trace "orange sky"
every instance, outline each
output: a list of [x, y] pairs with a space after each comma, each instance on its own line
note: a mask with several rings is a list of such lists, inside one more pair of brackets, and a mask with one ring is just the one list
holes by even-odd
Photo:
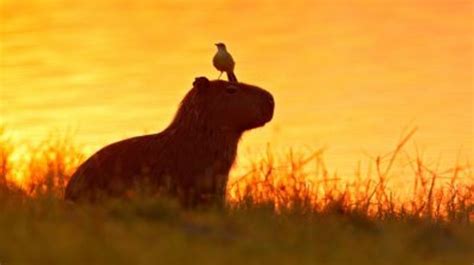
[[1, 0], [0, 123], [5, 125], [17, 141], [37, 142], [54, 130], [74, 129], [76, 140], [91, 152], [103, 145], [133, 135], [161, 130], [169, 123], [181, 98], [190, 86], [195, 76], [204, 75], [214, 78], [218, 75], [211, 63], [216, 41], [226, 42], [236, 61], [236, 73], [241, 81], [255, 84], [270, 90], [275, 96], [277, 106], [274, 121], [264, 128], [248, 133], [241, 144], [241, 154], [260, 150], [269, 142], [277, 151], [292, 147], [299, 149], [315, 149], [328, 146], [326, 157], [329, 166], [350, 173], [360, 158], [366, 160], [364, 153], [376, 155], [391, 150], [405, 127], [417, 125], [420, 129], [415, 136], [416, 144], [434, 160], [454, 161], [460, 149], [463, 157], [471, 161], [474, 149], [473, 134], [473, 6], [471, 1], [213, 1], [150, 1], [59, 1], [55, 0], [29, 1]]

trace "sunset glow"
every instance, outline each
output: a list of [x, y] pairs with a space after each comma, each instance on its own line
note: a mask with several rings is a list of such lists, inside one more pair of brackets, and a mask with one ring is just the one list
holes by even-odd
[[162, 130], [171, 120], [181, 99], [198, 75], [216, 79], [218, 74], [211, 62], [217, 40], [226, 43], [236, 62], [236, 73], [240, 81], [264, 87], [274, 94], [276, 103], [275, 118], [270, 124], [245, 135], [240, 148], [241, 159], [258, 154], [270, 144], [274, 150], [315, 150], [326, 146], [325, 159], [329, 166], [343, 173], [352, 173], [359, 160], [367, 161], [367, 155], [377, 155], [391, 151], [406, 130], [415, 126], [419, 128], [408, 148], [416, 145], [433, 164], [440, 160], [447, 166], [457, 159], [472, 163], [474, 146], [473, 99], [473, 24], [472, 1], [352, 1], [345, 3], [337, 1], [103, 1], [27, 1], [1, 0], [0, 34], [0, 125], [4, 125], [16, 142], [36, 144], [46, 138], [51, 132], [68, 130], [76, 132], [74, 139], [90, 153], [107, 144], [128, 137]]
[[0, 265], [21, 264], [124, 264], [188, 264], [355, 265], [388, 264], [419, 265], [474, 264], [474, 43], [474, 0], [63, 0], [0, 0]]

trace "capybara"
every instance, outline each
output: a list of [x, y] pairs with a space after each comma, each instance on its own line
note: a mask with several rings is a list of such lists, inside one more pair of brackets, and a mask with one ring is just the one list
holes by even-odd
[[65, 189], [65, 199], [75, 201], [96, 201], [105, 197], [127, 197], [141, 186], [154, 193], [162, 192], [178, 198], [183, 206], [193, 206], [210, 203], [222, 204], [224, 200], [228, 174], [236, 156], [238, 142], [245, 131], [262, 126], [272, 119], [274, 110], [274, 100], [271, 94], [265, 90], [251, 85], [220, 80], [209, 81], [206, 77], [197, 77], [193, 83], [193, 87], [183, 99], [171, 124], [160, 133], [135, 137], [111, 144], [101, 149], [85, 161], [72, 176]]

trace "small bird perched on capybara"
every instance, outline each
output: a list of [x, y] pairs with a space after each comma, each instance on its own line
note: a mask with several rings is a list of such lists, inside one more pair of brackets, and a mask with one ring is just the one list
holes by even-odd
[[239, 140], [245, 131], [262, 126], [273, 118], [274, 100], [270, 93], [260, 88], [251, 85], [220, 80], [210, 81], [204, 77], [197, 77], [193, 83], [193, 87], [184, 98], [171, 124], [160, 133], [135, 137], [117, 142], [104, 147], [84, 162], [73, 175], [67, 185], [65, 192], [65, 199], [75, 201], [96, 201], [106, 197], [127, 197], [139, 186], [155, 193], [163, 193], [177, 197], [183, 206], [190, 207], [208, 203], [223, 204], [225, 197], [225, 191], [230, 169], [235, 159]]
[[232, 56], [227, 50], [226, 45], [223, 43], [216, 43], [215, 46], [216, 44], [218, 50], [214, 57], [213, 58], [213, 64], [216, 69], [220, 71], [220, 74], [218, 78], [219, 80], [223, 72], [227, 72], [228, 80], [231, 82], [238, 82], [237, 78], [234, 72], [235, 64], [235, 63]]

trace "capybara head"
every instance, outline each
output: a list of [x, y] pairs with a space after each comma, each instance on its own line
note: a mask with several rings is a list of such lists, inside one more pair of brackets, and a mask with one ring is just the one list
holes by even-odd
[[239, 132], [262, 126], [272, 119], [274, 110], [274, 100], [272, 95], [264, 89], [251, 85], [220, 80], [209, 81], [206, 77], [197, 77], [193, 83], [193, 87], [188, 93], [183, 100], [173, 123], [199, 123], [203, 126], [207, 126], [214, 129], [220, 129]]

